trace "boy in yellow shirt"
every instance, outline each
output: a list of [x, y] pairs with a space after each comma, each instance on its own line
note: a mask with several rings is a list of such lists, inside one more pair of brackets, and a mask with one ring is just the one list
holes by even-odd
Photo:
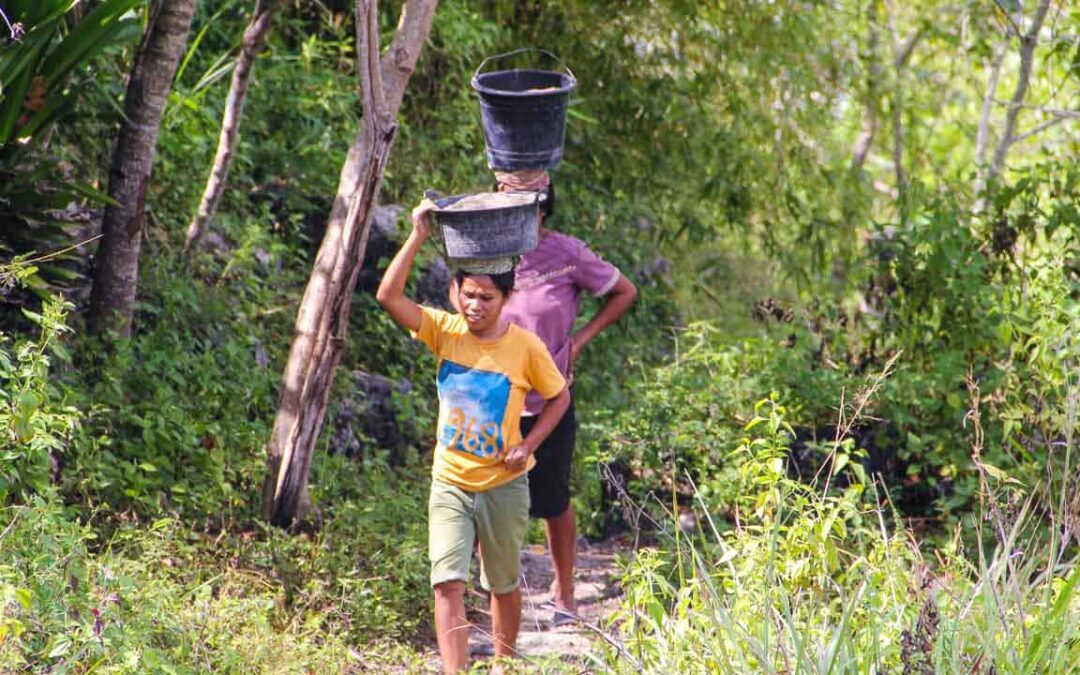
[[[474, 540], [480, 538], [481, 584], [490, 592], [495, 655], [512, 656], [520, 624], [521, 598], [519, 585], [520, 553], [528, 521], [529, 497], [527, 472], [536, 463], [533, 454], [564, 414], [570, 401], [566, 383], [543, 343], [533, 334], [500, 318], [514, 283], [513, 268], [501, 273], [479, 274], [460, 271], [456, 274], [459, 315], [422, 307], [403, 294], [415, 256], [430, 233], [431, 202], [425, 201], [412, 212], [412, 232], [388, 267], [377, 293], [377, 299], [397, 323], [410, 331], [433, 351], [438, 361], [439, 416], [429, 507], [429, 546], [437, 639], [445, 673], [456, 673], [468, 667], [467, 626], [464, 609], [464, 595]], [[527, 436], [520, 435], [520, 417], [528, 391], [536, 390], [547, 402]]]

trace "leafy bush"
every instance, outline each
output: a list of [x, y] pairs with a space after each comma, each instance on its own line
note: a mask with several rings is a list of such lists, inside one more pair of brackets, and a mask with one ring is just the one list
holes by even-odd
[[155, 279], [137, 306], [139, 333], [110, 352], [103, 352], [94, 340], [84, 340], [79, 349], [83, 359], [80, 369], [66, 374], [67, 387], [87, 415], [62, 471], [64, 493], [86, 505], [105, 503], [118, 508], [134, 506], [144, 513], [177, 512], [218, 521], [249, 520], [256, 512], [265, 463], [264, 448], [275, 403], [286, 327], [283, 315], [263, 319], [260, 308], [273, 303], [278, 291], [272, 282], [262, 287], [255, 276], [250, 285], [232, 284], [219, 287], [174, 275], [167, 259], [144, 270]]
[[[332, 535], [337, 551], [355, 535], [383, 537], [388, 544], [400, 531], [369, 528], [395, 522], [388, 511], [368, 522], [362, 517], [339, 523], [313, 541], [273, 532], [198, 533], [166, 517], [138, 527], [123, 525], [106, 536], [68, 516], [55, 500], [35, 499], [27, 505], [0, 510], [0, 670], [7, 672], [84, 672], [95, 669], [118, 673], [235, 672], [336, 672], [345, 664], [416, 670], [424, 657], [404, 645], [378, 641], [383, 621], [401, 619], [396, 625], [404, 632], [415, 629], [417, 617], [410, 604], [401, 606], [363, 592], [364, 586], [387, 588], [389, 583], [364, 578], [403, 573], [392, 558], [366, 568], [354, 567], [342, 558], [325, 554]], [[359, 639], [371, 645], [361, 653], [350, 647]], [[401, 514], [402, 501], [395, 501], [394, 517]], [[326, 565], [347, 564], [339, 570]]]
[[[106, 203], [110, 200], [87, 180], [74, 177], [71, 165], [58, 157], [69, 153], [65, 148], [49, 150], [49, 142], [58, 123], [76, 114], [78, 100], [95, 78], [94, 65], [107, 52], [134, 42], [142, 32], [134, 10], [137, 0], [103, 0], [87, 10], [84, 17], [70, 0], [12, 0], [5, 2], [11, 21], [22, 23], [26, 34], [18, 41], [0, 45], [0, 254], [15, 255], [69, 246], [75, 227], [65, 211], [70, 205], [86, 202]], [[41, 264], [40, 277], [33, 282], [38, 291], [47, 284], [70, 290], [78, 274], [62, 264], [71, 256], [56, 256]]]
[[[1050, 536], [1048, 542], [1037, 517], [1007, 484], [994, 480], [983, 484], [1003, 499], [1003, 507], [987, 506], [994, 533], [984, 540], [980, 517], [965, 519], [963, 528], [977, 543], [965, 551], [961, 529], [952, 543], [936, 551], [938, 564], [925, 560], [906, 532], [893, 524], [893, 512], [868, 496], [880, 495], [876, 482], [855, 482], [842, 492], [823, 494], [786, 476], [785, 453], [793, 433], [782, 406], [772, 399], [761, 402], [736, 453], [746, 456], [739, 473], [746, 491], [737, 528], [721, 532], [712, 519], [713, 506], [698, 494], [697, 510], [703, 517], [697, 533], [682, 533], [673, 520], [663, 548], [640, 551], [626, 570], [623, 609], [614, 620], [623, 641], [608, 654], [606, 663], [620, 672], [795, 672], [970, 672], [988, 670], [1013, 672], [1069, 672], [1080, 660], [1080, 614], [1075, 607], [1076, 561]], [[1022, 540], [1028, 552], [1046, 552], [1018, 557], [1013, 554]]]
[[[81, 414], [78, 410], [64, 403], [62, 393], [50, 382], [50, 368], [52, 356], [66, 357], [67, 353], [59, 342], [62, 334], [67, 331], [64, 319], [71, 305], [54, 296], [46, 302], [40, 314], [24, 310], [24, 315], [42, 331], [36, 340], [24, 338], [13, 341], [0, 332], [0, 504], [6, 504], [12, 499], [24, 499], [33, 494], [46, 492], [51, 481], [54, 457], [64, 451], [75, 430]], [[24, 266], [0, 267], [0, 284], [4, 283], [3, 275], [11, 275], [10, 283], [19, 283], [35, 274], [35, 268]]]

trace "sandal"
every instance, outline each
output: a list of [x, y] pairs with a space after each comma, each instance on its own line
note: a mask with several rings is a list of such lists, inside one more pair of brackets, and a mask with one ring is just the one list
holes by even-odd
[[580, 621], [580, 617], [575, 613], [558, 607], [555, 607], [553, 611], [552, 620], [552, 627], [559, 627], [576, 623]]

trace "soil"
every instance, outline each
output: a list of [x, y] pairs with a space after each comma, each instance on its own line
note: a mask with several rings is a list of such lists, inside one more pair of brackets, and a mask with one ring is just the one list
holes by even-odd
[[457, 201], [440, 208], [439, 211], [475, 211], [522, 206], [534, 203], [536, 199], [536, 194], [514, 193], [503, 193], [489, 192], [468, 195]]

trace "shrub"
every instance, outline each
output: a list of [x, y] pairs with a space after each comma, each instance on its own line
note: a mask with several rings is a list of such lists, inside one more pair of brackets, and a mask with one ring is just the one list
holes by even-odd
[[[904, 530], [894, 525], [893, 512], [867, 496], [880, 495], [877, 482], [856, 482], [839, 494], [822, 494], [787, 477], [783, 457], [792, 432], [782, 407], [770, 399], [761, 403], [737, 452], [747, 457], [740, 472], [752, 508], [742, 510], [738, 528], [722, 532], [715, 526], [708, 503], [698, 494], [702, 525], [696, 533], [682, 534], [672, 520], [663, 548], [641, 550], [627, 567], [623, 608], [615, 620], [622, 642], [608, 652], [606, 663], [619, 671], [709, 673], [774, 672], [811, 673], [846, 672], [1071, 672], [1080, 657], [1080, 614], [1075, 608], [1076, 560], [1046, 533], [1041, 522], [1005, 481], [987, 478], [983, 487], [1014, 507], [1006, 512], [988, 500], [986, 513], [995, 533], [983, 533], [980, 517], [966, 518], [953, 543], [936, 550], [937, 566], [926, 560]], [[965, 552], [963, 530], [976, 542]]]
[[[25, 316], [41, 330], [37, 339], [23, 338], [12, 340], [0, 332], [0, 506], [14, 499], [24, 500], [31, 494], [46, 492], [51, 481], [54, 455], [63, 451], [75, 431], [80, 415], [79, 411], [65, 404], [62, 393], [49, 381], [52, 357], [67, 357], [59, 338], [68, 330], [64, 320], [71, 305], [58, 297], [49, 297], [40, 313], [23, 310]], [[35, 272], [33, 267], [9, 268], [0, 268], [0, 277], [11, 274], [13, 283], [30, 278]]]

